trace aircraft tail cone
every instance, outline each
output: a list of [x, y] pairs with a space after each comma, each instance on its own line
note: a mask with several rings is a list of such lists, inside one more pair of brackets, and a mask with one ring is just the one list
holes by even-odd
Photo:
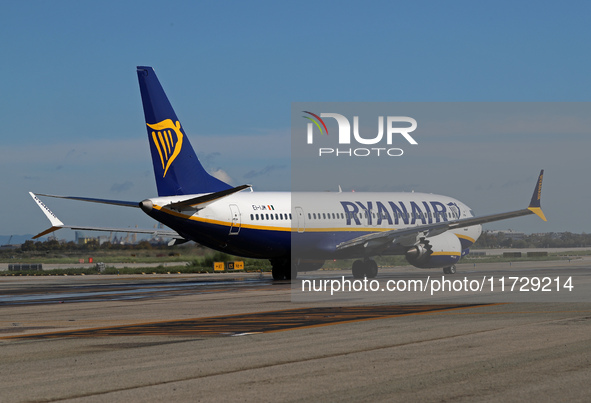
[[153, 204], [151, 200], [147, 199], [139, 203], [141, 209], [147, 214], [148, 214], [152, 211], [153, 207]]

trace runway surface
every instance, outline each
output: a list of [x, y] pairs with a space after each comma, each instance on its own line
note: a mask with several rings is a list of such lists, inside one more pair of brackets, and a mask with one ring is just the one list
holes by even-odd
[[[434, 304], [398, 304], [392, 302], [372, 305], [346, 299], [317, 302], [292, 302], [289, 282], [273, 282], [268, 275], [250, 274], [28, 277], [0, 277], [0, 398], [1, 402], [26, 401], [236, 401], [321, 401], [462, 401], [489, 400], [588, 401], [591, 397], [591, 302], [479, 304], [475, 303]], [[406, 267], [399, 269], [381, 269], [381, 280], [421, 276], [427, 272]], [[519, 269], [536, 271], [536, 263], [521, 267], [489, 266], [479, 269], [498, 276]], [[586, 261], [562, 269], [576, 272], [583, 278], [591, 277]], [[348, 276], [350, 272], [317, 272], [303, 278]], [[475, 269], [459, 265], [458, 274]]]

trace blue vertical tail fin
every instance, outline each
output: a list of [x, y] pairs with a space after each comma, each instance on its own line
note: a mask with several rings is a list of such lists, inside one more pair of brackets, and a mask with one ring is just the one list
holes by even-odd
[[218, 192], [232, 187], [207, 173], [199, 161], [160, 83], [152, 67], [137, 66], [137, 71], [151, 152], [158, 193], [159, 196], [168, 196]]

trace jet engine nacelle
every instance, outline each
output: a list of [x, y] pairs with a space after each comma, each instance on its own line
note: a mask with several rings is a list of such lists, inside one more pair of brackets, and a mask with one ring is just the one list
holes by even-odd
[[414, 266], [420, 268], [431, 268], [448, 267], [455, 264], [460, 259], [462, 250], [460, 241], [457, 236], [449, 232], [422, 239], [420, 243], [410, 248], [405, 255], [408, 262]]

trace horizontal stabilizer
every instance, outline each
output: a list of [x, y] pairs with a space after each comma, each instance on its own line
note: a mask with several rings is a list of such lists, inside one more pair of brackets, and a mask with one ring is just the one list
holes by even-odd
[[198, 206], [206, 204], [238, 192], [244, 189], [252, 187], [247, 184], [224, 190], [193, 198], [169, 204], [164, 207], [172, 209], [181, 210], [188, 207], [194, 208]]

